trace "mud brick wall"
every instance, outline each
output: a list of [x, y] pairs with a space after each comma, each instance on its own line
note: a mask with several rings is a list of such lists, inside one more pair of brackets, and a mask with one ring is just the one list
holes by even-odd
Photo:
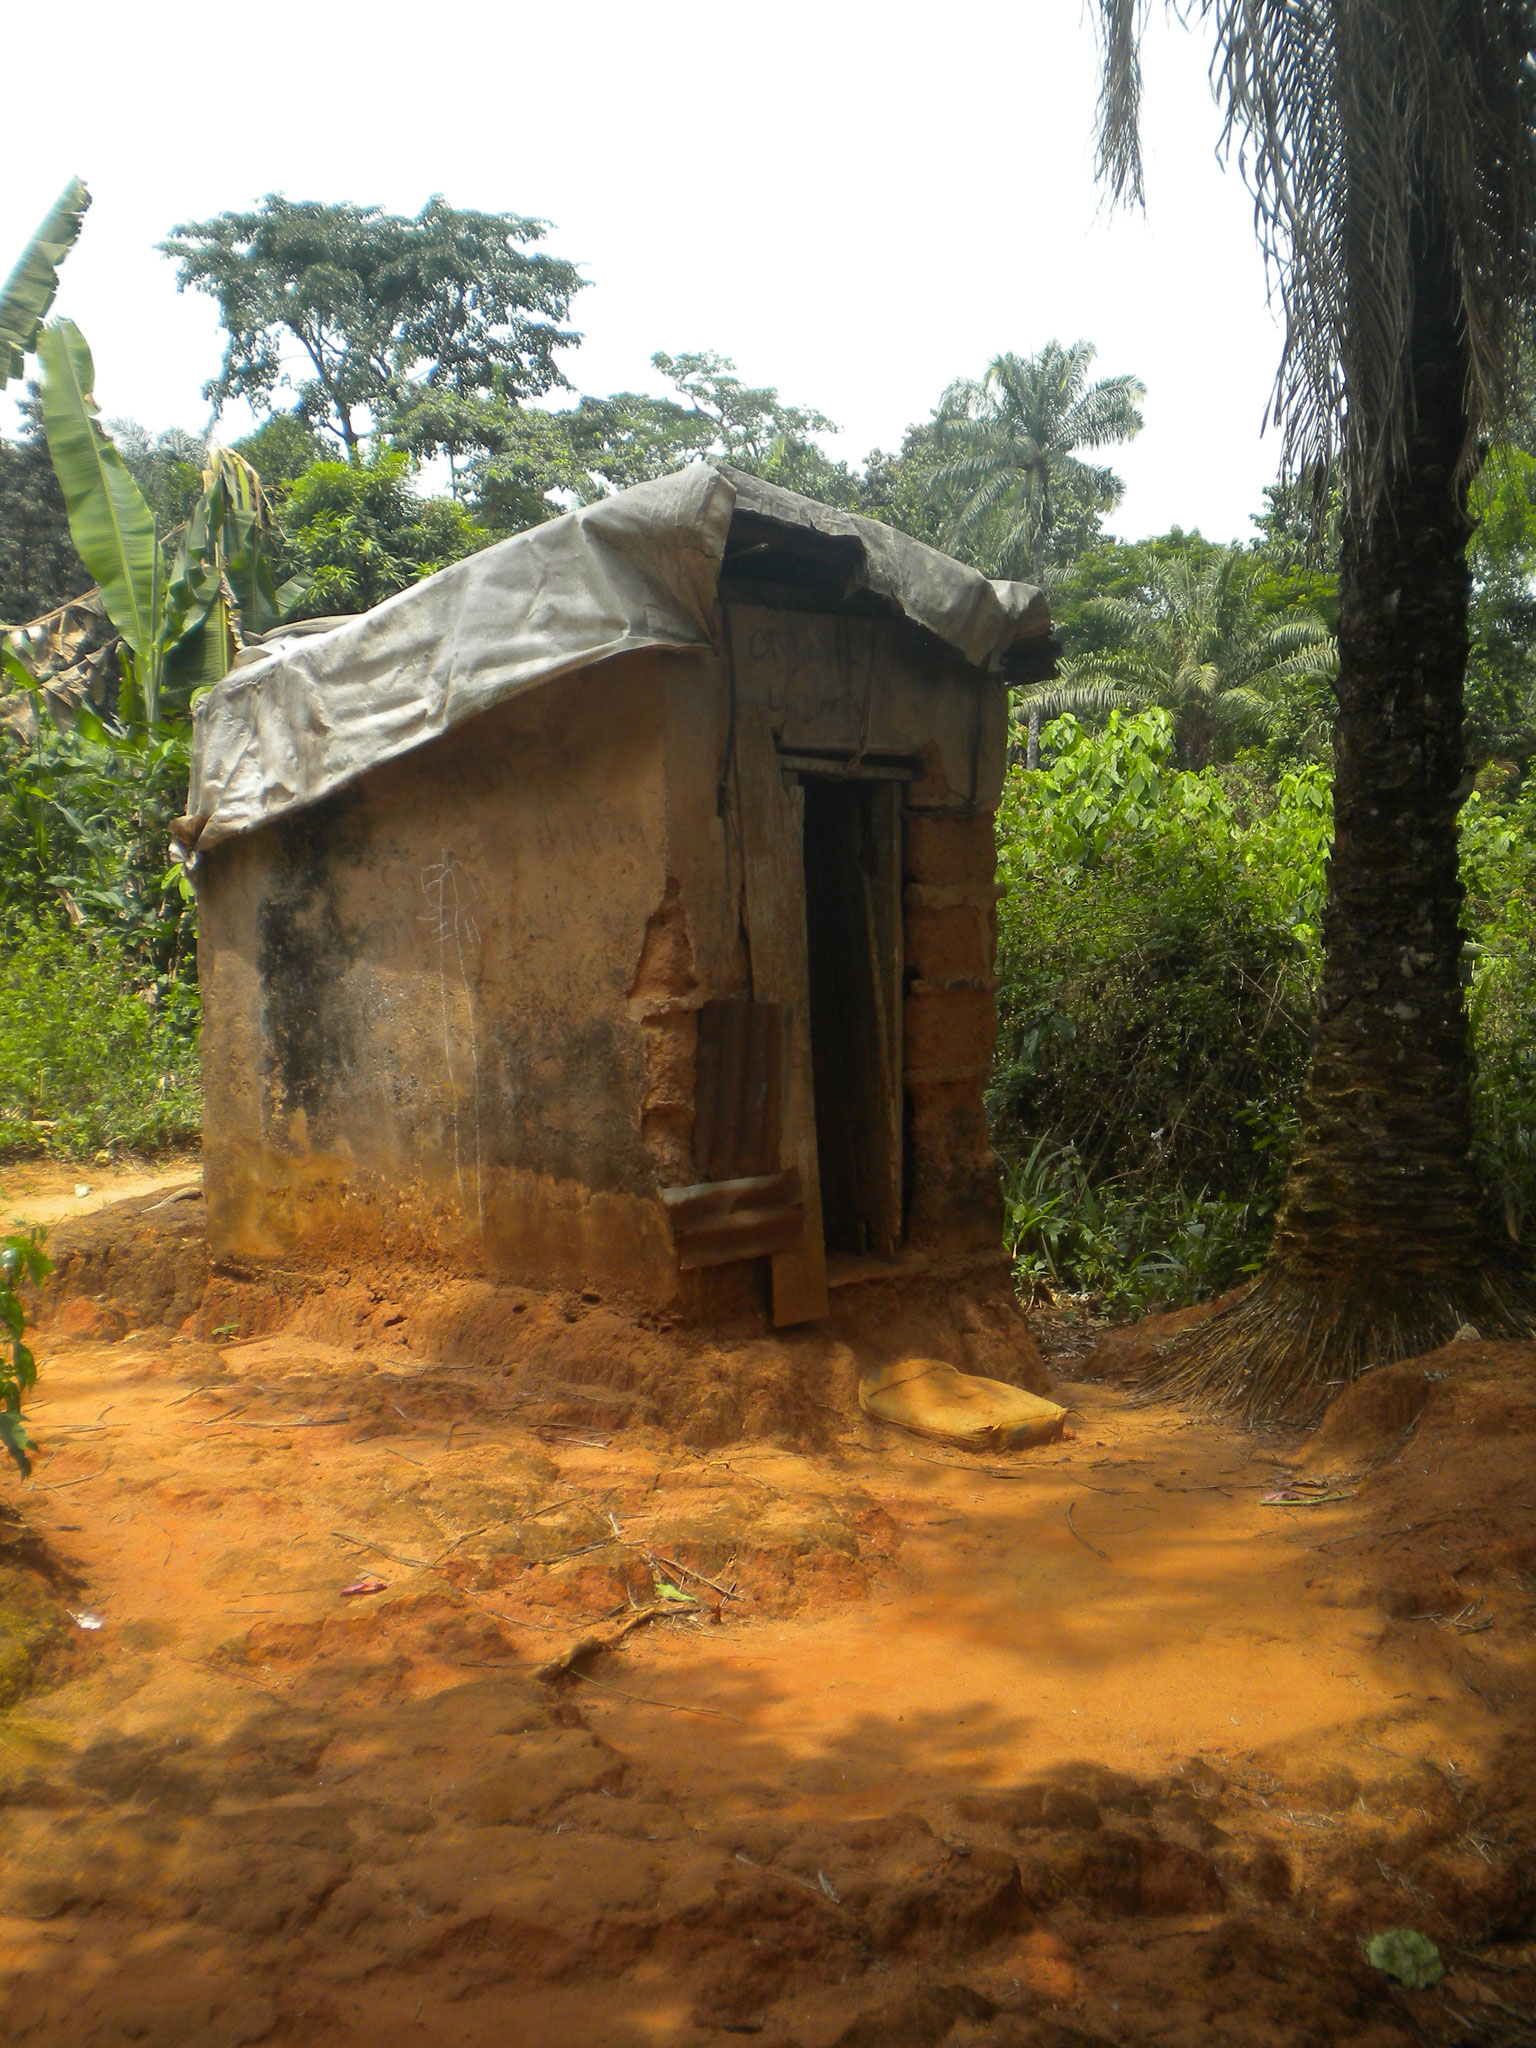
[[202, 872], [200, 957], [204, 995], [205, 1152], [210, 1241], [217, 1256], [315, 1269], [371, 1259], [665, 1303], [677, 1292], [677, 1256], [656, 1187], [659, 1158], [686, 1160], [690, 1014], [676, 1008], [676, 985], [691, 975], [667, 818], [665, 677], [657, 655], [640, 651], [509, 702], [381, 766], [329, 799], [216, 847]]
[[905, 1084], [910, 1110], [908, 1242], [925, 1249], [987, 1249], [1000, 1243], [1003, 1217], [997, 1163], [989, 1142], [983, 1095], [996, 1037], [995, 972], [997, 882], [993, 814], [960, 816], [909, 810], [906, 818], [903, 893], [907, 985], [905, 1001]]
[[688, 1185], [698, 1180], [693, 1143], [696, 1080], [697, 1008], [701, 998], [678, 879], [669, 875], [663, 900], [648, 922], [639, 968], [629, 994], [629, 1013], [639, 1021], [645, 1044], [645, 1090], [642, 1102], [641, 1137], [654, 1162], [659, 1184], [670, 1186]]

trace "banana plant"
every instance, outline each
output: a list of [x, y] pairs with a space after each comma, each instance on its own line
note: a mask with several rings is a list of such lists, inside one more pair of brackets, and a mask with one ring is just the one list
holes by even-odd
[[39, 330], [52, 305], [59, 283], [57, 267], [75, 243], [91, 200], [87, 187], [76, 177], [69, 182], [28, 244], [0, 291], [0, 389], [22, 373], [25, 358], [36, 346]]
[[122, 716], [156, 722], [163, 660], [158, 642], [164, 604], [164, 569], [153, 513], [100, 421], [94, 394], [94, 366], [88, 344], [74, 323], [62, 319], [42, 329], [36, 345], [43, 373], [42, 410], [50, 456], [63, 493], [72, 537], [81, 560], [100, 587], [107, 612], [122, 639]]
[[193, 695], [227, 673], [234, 649], [233, 618], [238, 613], [244, 632], [259, 633], [274, 625], [305, 591], [303, 578], [274, 589], [268, 541], [270, 523], [259, 477], [250, 464], [230, 449], [210, 450], [202, 497], [173, 546], [158, 533], [153, 512], [99, 419], [91, 351], [75, 324], [61, 319], [43, 328], [36, 344], [43, 371], [42, 410], [49, 452], [60, 483], [76, 550], [99, 586], [106, 611], [120, 637], [119, 720], [128, 727], [186, 715]]

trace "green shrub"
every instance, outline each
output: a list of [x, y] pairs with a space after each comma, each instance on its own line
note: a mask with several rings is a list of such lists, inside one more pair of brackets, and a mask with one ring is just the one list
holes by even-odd
[[1281, 1178], [1291, 1139], [1290, 1105], [1303, 1076], [1316, 981], [1323, 854], [1331, 822], [1327, 785], [1315, 767], [1286, 775], [1276, 791], [1241, 770], [1178, 771], [1174, 766], [1172, 721], [1154, 710], [1088, 735], [1066, 718], [1045, 729], [1052, 765], [1034, 776], [1013, 771], [1000, 812], [999, 1044], [988, 1106], [1002, 1153], [1021, 1156], [1036, 1139], [1073, 1147], [1089, 1184], [1115, 1179], [1144, 1198], [1205, 1186], [1242, 1203], [1265, 1198]]
[[[20, 1289], [38, 1286], [52, 1270], [52, 1262], [43, 1249], [45, 1233], [39, 1225], [27, 1231], [17, 1230], [0, 1241], [0, 1332], [0, 1427], [0, 1444], [25, 1478], [31, 1474], [30, 1450], [35, 1447], [22, 1412], [23, 1399], [37, 1381], [35, 1356], [24, 1340], [26, 1315]], [[0, 1705], [4, 1700], [3, 1652], [0, 1652]], [[10, 1358], [2, 1356], [8, 1343]]]
[[1171, 718], [1157, 709], [1089, 733], [1066, 717], [1045, 728], [1043, 771], [1011, 773], [999, 816], [999, 1046], [988, 1098], [994, 1140], [1002, 1157], [1010, 1242], [1020, 1287], [1057, 1286], [1100, 1294], [1112, 1312], [1133, 1313], [1158, 1300], [1178, 1306], [1218, 1292], [1261, 1263], [1290, 1152], [1316, 997], [1331, 795], [1325, 772], [1313, 765], [1269, 781], [1252, 767], [1179, 771]]
[[33, 741], [0, 734], [0, 1157], [42, 1150], [73, 1158], [105, 1148], [151, 1149], [197, 1137], [201, 1114], [197, 1041], [200, 1008], [196, 986], [195, 897], [181, 870], [169, 863], [169, 827], [186, 805], [189, 739], [185, 729], [129, 735], [86, 713], [74, 732], [59, 732], [45, 716]]
[[13, 925], [0, 941], [0, 1156], [47, 1150], [71, 1158], [114, 1147], [146, 1151], [197, 1138], [201, 1120], [197, 1034], [200, 1006], [196, 988], [147, 973], [127, 942], [109, 932], [78, 933], [59, 924]]

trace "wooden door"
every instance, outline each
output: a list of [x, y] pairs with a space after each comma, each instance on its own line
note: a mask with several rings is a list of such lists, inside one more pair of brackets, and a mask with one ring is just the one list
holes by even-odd
[[812, 1060], [803, 845], [804, 803], [800, 785], [783, 773], [766, 707], [738, 707], [735, 747], [749, 946], [754, 1001], [779, 1007], [784, 1021], [782, 1057], [781, 1165], [798, 1171], [803, 1207], [803, 1227], [799, 1242], [773, 1256], [773, 1321], [779, 1327], [825, 1318], [828, 1308]]
[[805, 876], [812, 1054], [824, 1236], [828, 1252], [893, 1256], [903, 1236], [901, 849], [902, 785], [892, 781], [821, 772], [803, 779]]

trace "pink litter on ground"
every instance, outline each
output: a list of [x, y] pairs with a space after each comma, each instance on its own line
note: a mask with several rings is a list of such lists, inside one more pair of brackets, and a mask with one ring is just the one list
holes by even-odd
[[373, 1594], [386, 1590], [386, 1582], [372, 1575], [366, 1575], [341, 1589], [341, 1597], [357, 1596]]

